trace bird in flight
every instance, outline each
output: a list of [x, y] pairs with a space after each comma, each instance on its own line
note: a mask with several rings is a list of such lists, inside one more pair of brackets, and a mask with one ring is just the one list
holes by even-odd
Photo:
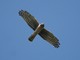
[[38, 21], [33, 17], [35, 16], [32, 16], [29, 12], [22, 10], [18, 12], [20, 13], [19, 14], [25, 21], [34, 31], [32, 35], [28, 38], [29, 41], [33, 41], [33, 40], [38, 33], [44, 40], [45, 40], [51, 44], [56, 48], [58, 48], [60, 44], [58, 39], [50, 32], [44, 28], [44, 24], [43, 23], [39, 24]]

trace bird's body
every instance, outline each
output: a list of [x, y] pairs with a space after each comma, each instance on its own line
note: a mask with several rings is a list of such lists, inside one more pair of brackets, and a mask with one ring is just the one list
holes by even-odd
[[34, 32], [29, 38], [30, 41], [33, 41], [34, 37], [38, 34], [45, 40], [47, 41], [55, 47], [58, 48], [60, 44], [58, 39], [50, 32], [44, 28], [44, 24], [39, 24], [35, 18], [29, 13], [26, 11], [21, 10], [20, 12], [19, 10], [19, 14], [26, 22], [34, 31]]

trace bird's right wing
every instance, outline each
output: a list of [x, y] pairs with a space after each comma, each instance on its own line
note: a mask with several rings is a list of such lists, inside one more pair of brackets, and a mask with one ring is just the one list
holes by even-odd
[[58, 39], [50, 32], [44, 28], [44, 30], [43, 28], [39, 34], [43, 39], [47, 41], [55, 47], [58, 48], [60, 44]]
[[20, 12], [19, 10], [19, 15], [23, 18], [28, 25], [34, 30], [38, 27], [39, 24], [35, 18], [29, 13], [27, 11], [21, 10]]

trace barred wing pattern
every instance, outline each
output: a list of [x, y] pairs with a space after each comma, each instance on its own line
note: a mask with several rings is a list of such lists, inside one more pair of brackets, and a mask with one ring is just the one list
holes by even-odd
[[45, 29], [41, 30], [41, 32], [39, 34], [43, 39], [47, 41], [55, 47], [58, 48], [60, 44], [58, 39], [50, 32], [44, 28]]
[[25, 21], [33, 30], [35, 30], [39, 24], [35, 18], [30, 14], [26, 11], [21, 10], [20, 12], [19, 10], [19, 14]]
[[[44, 28], [39, 32], [39, 35], [45, 40], [51, 44], [56, 48], [58, 48], [60, 44], [58, 39], [50, 32]], [[39, 24], [35, 18], [29, 13], [26, 11], [23, 10], [19, 11], [19, 14], [26, 22], [33, 30], [37, 30], [35, 29], [37, 28]]]

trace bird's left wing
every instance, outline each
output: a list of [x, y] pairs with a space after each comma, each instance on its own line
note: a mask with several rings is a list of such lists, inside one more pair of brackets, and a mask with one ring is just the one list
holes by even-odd
[[42, 38], [51, 44], [55, 47], [58, 48], [60, 44], [58, 39], [53, 35], [55, 34], [53, 34], [44, 28], [45, 29], [41, 30], [41, 32], [39, 34]]
[[19, 15], [23, 18], [30, 27], [34, 30], [38, 27], [39, 24], [35, 18], [30, 14], [26, 11], [22, 10], [20, 12], [19, 10]]

